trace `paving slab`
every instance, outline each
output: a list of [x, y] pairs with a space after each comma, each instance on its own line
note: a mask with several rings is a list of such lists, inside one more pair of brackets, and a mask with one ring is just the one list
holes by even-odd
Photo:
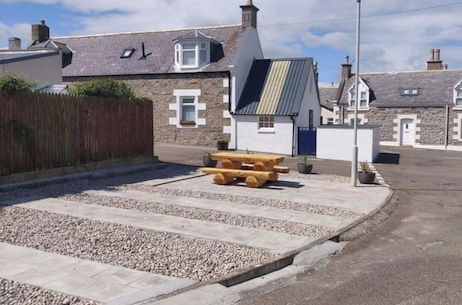
[[76, 202], [49, 198], [41, 200], [29, 202], [17, 205], [25, 208], [89, 219], [99, 221], [119, 224], [133, 226], [146, 229], [190, 236], [190, 237], [208, 239], [221, 241], [249, 247], [266, 249], [279, 254], [285, 253], [307, 245], [317, 239], [313, 237], [306, 237], [289, 234], [249, 228], [205, 221], [195, 220], [178, 217], [138, 211], [92, 205]]
[[211, 175], [207, 175], [190, 180], [173, 182], [161, 186], [164, 188], [196, 191], [239, 196], [244, 196], [287, 201], [288, 200], [301, 203], [312, 204], [323, 206], [343, 208], [354, 212], [367, 214], [379, 207], [390, 194], [390, 189], [379, 185], [363, 186], [355, 188], [348, 183], [344, 183], [325, 181], [310, 179], [304, 179], [281, 175], [280, 181], [268, 184], [261, 188], [247, 188], [244, 183], [227, 185], [226, 186], [213, 184]]
[[106, 302], [147, 289], [163, 288], [158, 294], [171, 292], [171, 287], [178, 289], [194, 284], [194, 281], [133, 270], [126, 268], [61, 255], [23, 247], [11, 245], [6, 243], [0, 243], [0, 261], [2, 266], [0, 270], [0, 278], [3, 278], [51, 290], [101, 302]]
[[193, 208], [204, 209], [240, 215], [266, 218], [276, 220], [323, 226], [337, 230], [350, 224], [355, 220], [332, 216], [277, 208], [235, 203], [224, 203], [223, 201], [198, 198], [194, 198], [156, 193], [125, 189], [126, 190], [103, 191], [91, 190], [84, 193], [91, 195], [114, 197], [150, 202], [154, 204], [158, 203], [165, 204], [170, 204]]

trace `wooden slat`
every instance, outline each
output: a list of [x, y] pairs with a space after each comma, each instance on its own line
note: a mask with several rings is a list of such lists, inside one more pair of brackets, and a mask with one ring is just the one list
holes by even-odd
[[222, 174], [226, 176], [230, 176], [236, 178], [241, 177], [243, 178], [251, 176], [260, 179], [272, 180], [274, 177], [275, 173], [273, 172], [254, 171], [250, 170], [231, 169], [219, 168], [202, 168], [202, 172], [208, 174]]
[[127, 100], [105, 99], [93, 97], [78, 97], [61, 95], [43, 94], [7, 95], [0, 93], [0, 175], [80, 164], [107, 159], [153, 155], [153, 103], [137, 103]]
[[259, 161], [266, 162], [271, 162], [275, 164], [278, 164], [284, 161], [284, 157], [275, 155], [255, 154], [230, 153], [215, 153], [211, 155], [211, 159], [219, 161], [221, 160], [228, 159], [234, 161], [240, 161], [248, 163], [254, 163]]

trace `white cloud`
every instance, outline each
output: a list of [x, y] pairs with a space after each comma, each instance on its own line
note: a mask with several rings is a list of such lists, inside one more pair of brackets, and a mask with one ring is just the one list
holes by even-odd
[[[441, 4], [441, 0], [369, 0], [363, 4], [363, 26], [362, 53], [365, 60], [361, 61], [364, 70], [403, 70], [424, 68], [428, 55], [429, 49], [441, 46], [444, 59], [453, 67], [460, 65], [460, 47], [452, 47], [451, 43], [458, 41], [462, 30], [462, 5], [402, 14], [371, 17], [367, 16]], [[354, 47], [356, 1], [334, 0], [253, 0], [260, 9], [259, 19], [261, 39], [266, 55], [275, 57], [317, 55], [305, 53], [312, 47], [327, 47], [353, 55]], [[81, 13], [79, 30], [69, 34], [80, 34], [143, 30], [240, 23], [240, 5], [246, 0], [139, 0], [135, 1], [119, 0], [95, 0], [91, 1], [71, 0], [28, 0], [33, 2], [49, 4], [58, 3], [72, 11]], [[0, 37], [3, 41], [9, 34], [1, 34], [5, 31], [24, 37], [26, 31], [23, 25], [8, 27], [0, 24]], [[25, 2], [21, 0], [0, 0], [0, 3], [15, 2]], [[321, 22], [332, 19], [338, 20], [330, 22]], [[292, 25], [277, 25], [288, 23]]]
[[23, 46], [29, 43], [30, 39], [30, 25], [21, 23], [22, 24], [16, 24], [12, 26], [9, 26], [0, 22], [0, 40], [1, 42], [5, 42], [4, 45], [5, 45], [10, 37], [17, 37], [21, 38], [23, 42]]

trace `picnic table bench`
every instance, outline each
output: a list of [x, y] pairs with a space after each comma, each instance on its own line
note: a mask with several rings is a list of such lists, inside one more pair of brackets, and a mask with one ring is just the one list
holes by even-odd
[[202, 171], [208, 174], [214, 174], [214, 178], [213, 181], [217, 184], [223, 185], [231, 183], [236, 178], [245, 178], [245, 181], [248, 187], [256, 188], [260, 187], [268, 181], [278, 181], [278, 173], [289, 173], [289, 168], [287, 167], [277, 166], [284, 161], [284, 157], [274, 155], [252, 154], [234, 153], [228, 152], [226, 153], [216, 153], [211, 155], [212, 159], [220, 162], [221, 168], [203, 168]]

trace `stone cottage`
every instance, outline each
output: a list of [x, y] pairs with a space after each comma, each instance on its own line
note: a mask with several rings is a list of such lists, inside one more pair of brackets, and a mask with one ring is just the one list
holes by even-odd
[[[395, 146], [403, 145], [424, 148], [428, 148], [462, 150], [462, 70], [452, 70], [443, 65], [439, 49], [433, 49], [427, 64], [427, 70], [419, 71], [364, 73], [360, 75], [359, 93], [360, 98], [358, 115], [360, 124], [381, 125], [381, 144]], [[353, 120], [355, 100], [355, 78], [351, 71], [351, 66], [348, 57], [343, 65], [339, 89], [335, 98], [334, 117], [336, 124], [349, 124]]]
[[[242, 13], [242, 23], [237, 25], [194, 28], [174, 30], [60, 37], [50, 37], [48, 27], [43, 23], [33, 26], [33, 34], [39, 35], [35, 44], [62, 47], [72, 50], [72, 62], [63, 69], [63, 80], [71, 86], [79, 82], [100, 78], [107, 78], [124, 81], [132, 87], [138, 95], [152, 99], [154, 104], [154, 142], [201, 145], [215, 145], [217, 140], [222, 138], [230, 140], [230, 148], [237, 148], [237, 125], [234, 113], [246, 84], [252, 81], [247, 79], [254, 61], [264, 59], [257, 29], [257, 14], [259, 10], [251, 0], [247, 0], [245, 5], [240, 6]], [[298, 78], [308, 79], [303, 75]], [[309, 73], [311, 69], [304, 71]]]

